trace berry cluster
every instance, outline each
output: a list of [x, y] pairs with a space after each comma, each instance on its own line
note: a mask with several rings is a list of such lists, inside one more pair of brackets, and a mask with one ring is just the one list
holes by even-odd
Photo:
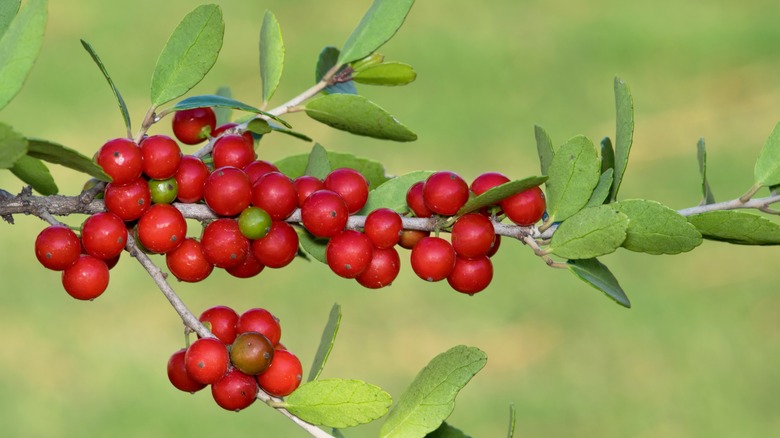
[[239, 315], [231, 307], [217, 306], [205, 310], [199, 319], [210, 328], [216, 338], [199, 338], [187, 348], [176, 351], [170, 358], [167, 365], [168, 377], [173, 386], [182, 391], [193, 393], [211, 385], [212, 396], [218, 405], [227, 410], [238, 411], [250, 406], [257, 397], [258, 387], [270, 395], [283, 397], [293, 392], [300, 384], [302, 377], [302, 366], [297, 357], [280, 344], [281, 328], [278, 319], [265, 309], [259, 308], [250, 309]]

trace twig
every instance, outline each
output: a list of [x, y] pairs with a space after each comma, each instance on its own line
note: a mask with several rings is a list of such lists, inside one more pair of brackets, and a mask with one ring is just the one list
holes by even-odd
[[276, 410], [281, 414], [293, 421], [311, 435], [317, 438], [333, 438], [333, 436], [316, 426], [301, 419], [279, 405], [284, 402], [282, 399], [271, 396], [260, 389], [258, 392], [257, 398]]

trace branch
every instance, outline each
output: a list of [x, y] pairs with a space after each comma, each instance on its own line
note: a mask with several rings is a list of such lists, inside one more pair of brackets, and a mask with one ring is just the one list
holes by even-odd
[[678, 213], [684, 216], [689, 216], [712, 211], [742, 209], [757, 209], [763, 211], [767, 210], [769, 205], [775, 203], [780, 202], [780, 194], [767, 197], [750, 199], [744, 202], [739, 198], [723, 202], [703, 205], [678, 210]]
[[260, 388], [258, 391], [257, 399], [261, 400], [267, 405], [273, 408], [308, 432], [311, 436], [318, 438], [332, 438], [334, 437], [318, 427], [301, 419], [278, 405], [284, 402], [282, 399], [270, 395], [266, 393]]

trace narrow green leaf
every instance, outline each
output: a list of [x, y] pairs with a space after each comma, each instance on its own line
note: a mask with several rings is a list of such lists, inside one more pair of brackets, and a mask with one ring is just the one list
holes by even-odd
[[28, 140], [26, 139], [20, 134], [16, 132], [9, 126], [0, 122], [0, 169], [7, 169], [12, 167], [16, 161], [27, 154], [28, 146]]
[[415, 171], [395, 177], [387, 181], [370, 191], [368, 199], [360, 214], [367, 214], [372, 211], [381, 208], [388, 208], [400, 213], [408, 212], [408, 206], [406, 200], [406, 194], [410, 187], [417, 182], [426, 180], [434, 171]]
[[561, 257], [569, 259], [587, 259], [611, 253], [621, 246], [626, 237], [629, 220], [628, 216], [612, 208], [608, 204], [584, 209], [560, 224], [553, 235], [550, 244], [550, 252]]
[[619, 78], [616, 77], [614, 81], [614, 88], [616, 108], [616, 123], [615, 168], [614, 179], [611, 192], [610, 199], [615, 200], [627, 166], [630, 150], [632, 145], [634, 125], [633, 100], [630, 90], [627, 84]]
[[630, 308], [631, 304], [627, 296], [610, 270], [596, 258], [591, 259], [571, 260], [567, 262], [569, 266], [569, 270], [579, 278], [598, 290], [604, 293], [611, 299], [623, 307]]
[[334, 438], [346, 438], [346, 436], [338, 429], [334, 429], [336, 428], [332, 429], [332, 434]]
[[337, 62], [341, 64], [346, 64], [368, 56], [389, 40], [397, 31], [403, 23], [415, 0], [374, 0], [372, 5], [363, 17], [358, 25], [344, 44]]
[[710, 187], [707, 177], [707, 167], [706, 148], [704, 138], [700, 138], [697, 144], [697, 158], [699, 166], [699, 169], [702, 181], [702, 201], [699, 205], [703, 205], [715, 203], [715, 199]]
[[279, 24], [274, 14], [270, 11], [266, 11], [263, 20], [260, 33], [259, 47], [260, 55], [260, 73], [262, 81], [262, 99], [264, 103], [270, 100], [279, 84], [282, 75], [285, 53], [285, 49]]
[[254, 113], [263, 113], [260, 109], [228, 97], [217, 95], [199, 95], [186, 98], [178, 102], [172, 107], [171, 106], [170, 111], [178, 111], [206, 107], [225, 108], [234, 109]]
[[549, 216], [556, 221], [564, 221], [582, 209], [588, 202], [600, 178], [600, 164], [593, 143], [587, 138], [583, 136], [575, 136], [557, 150], [548, 170], [549, 178], [546, 183], [547, 207]]
[[276, 125], [275, 123], [268, 123], [273, 131], [279, 132], [307, 142], [311, 142], [314, 140], [304, 134], [287, 128], [283, 126]]
[[614, 174], [614, 168], [615, 160], [614, 151], [610, 137], [604, 137], [600, 143], [601, 163], [601, 174], [605, 173], [608, 169], [612, 169]]
[[151, 88], [151, 98], [153, 106], [157, 106], [182, 96], [201, 81], [213, 66], [222, 47], [224, 28], [221, 8], [217, 5], [212, 4], [198, 6], [182, 20], [170, 37], [159, 57], [153, 74]]
[[[10, 23], [0, 39], [0, 109], [4, 108], [20, 90], [33, 66], [42, 45], [47, 18], [47, 0], [29, 0]], [[14, 9], [14, 5], [3, 6], [3, 12]]]
[[484, 367], [487, 361], [487, 354], [476, 348], [459, 345], [435, 357], [418, 375], [393, 407], [379, 433], [382, 438], [399, 437], [422, 436], [437, 429], [445, 419], [449, 417], [455, 405], [455, 398], [461, 389], [470, 381], [472, 377]]
[[299, 237], [299, 243], [301, 247], [306, 253], [316, 260], [324, 264], [327, 264], [326, 251], [328, 239], [317, 238], [302, 227], [295, 227]]
[[[385, 170], [382, 164], [376, 161], [369, 159], [355, 156], [351, 154], [331, 151], [328, 151], [328, 159], [332, 169], [343, 168], [351, 168], [359, 171], [369, 182], [369, 188], [379, 187], [389, 179], [385, 176]], [[304, 175], [308, 161], [309, 153], [304, 153], [283, 158], [275, 163], [282, 173], [291, 178], [295, 178], [299, 176]]]
[[457, 215], [460, 216], [471, 212], [476, 211], [488, 206], [493, 205], [508, 197], [540, 185], [547, 180], [547, 176], [533, 176], [519, 180], [511, 181], [492, 188], [479, 195], [468, 200], [466, 204], [458, 210]]
[[41, 194], [46, 196], [58, 193], [58, 188], [48, 168], [41, 160], [32, 157], [28, 155], [24, 155], [16, 161], [10, 169], [13, 174], [21, 180], [29, 185]]
[[[315, 82], [319, 82], [332, 67], [336, 65], [340, 51], [336, 48], [331, 46], [327, 46], [320, 52], [316, 66], [315, 75]], [[322, 92], [324, 94], [357, 94], [357, 90], [353, 81], [349, 80], [344, 82], [339, 82], [335, 84], [327, 86]], [[347, 66], [342, 66], [337, 73], [342, 73]]]
[[313, 380], [302, 385], [286, 398], [283, 407], [296, 416], [312, 424], [336, 428], [351, 427], [371, 422], [385, 415], [392, 402], [390, 395], [378, 387], [358, 380], [336, 379]]
[[656, 255], [663, 254], [676, 254], [692, 250], [702, 242], [702, 235], [685, 218], [672, 209], [657, 202], [638, 199], [620, 201], [610, 205], [628, 216], [630, 221], [627, 230], [627, 237], [621, 246], [632, 251], [643, 252]]
[[537, 150], [540, 162], [541, 175], [548, 175], [548, 169], [552, 162], [554, 155], [555, 155], [551, 139], [547, 132], [541, 127], [535, 124], [534, 128]]
[[510, 407], [509, 424], [507, 436], [509, 438], [513, 438], [514, 436], [516, 424], [516, 410], [514, 404], [511, 404]]
[[341, 307], [339, 304], [335, 303], [331, 309], [327, 323], [323, 331], [319, 346], [312, 365], [307, 381], [317, 380], [321, 374], [327, 361], [328, 357], [334, 346], [342, 316]]
[[332, 94], [322, 96], [308, 102], [305, 106], [306, 115], [329, 126], [355, 134], [377, 138], [399, 141], [412, 141], [417, 139], [417, 135], [402, 124], [393, 116], [363, 96], [347, 94]]
[[754, 174], [755, 182], [763, 186], [770, 186], [780, 184], [780, 122], [778, 122], [766, 141], [760, 153], [754, 169]]
[[714, 240], [743, 245], [780, 245], [780, 225], [761, 216], [746, 212], [730, 210], [715, 211], [689, 216], [688, 221], [693, 224], [706, 239]]
[[425, 438], [471, 438], [465, 434], [460, 430], [444, 422], [435, 430], [425, 435]]
[[327, 152], [319, 143], [315, 143], [309, 155], [305, 172], [305, 174], [322, 180], [332, 171]]
[[61, 165], [66, 167], [89, 175], [102, 181], [110, 181], [110, 177], [103, 172], [102, 168], [89, 158], [74, 150], [56, 143], [40, 139], [28, 138], [29, 155], [35, 158], [52, 163]]
[[82, 39], [81, 41], [82, 45], [92, 58], [99, 68], [112, 90], [118, 105], [125, 124], [128, 138], [132, 137], [132, 132], [130, 116], [127, 106], [118, 89], [110, 76], [104, 64], [94, 49], [89, 43]]
[[261, 136], [272, 132], [272, 129], [270, 125], [266, 120], [262, 119], [255, 118], [250, 121], [247, 125], [246, 130], [254, 134]]
[[17, 14], [20, 8], [21, 0], [5, 0], [2, 2], [0, 2], [0, 39], [4, 35], [13, 20]]
[[[215, 107], [214, 111], [216, 118], [216, 126], [219, 126], [231, 122], [232, 109], [227, 107]], [[228, 99], [232, 99], [232, 92], [229, 86], [223, 86], [216, 89], [215, 95]]]
[[610, 168], [600, 175], [599, 181], [590, 198], [585, 207], [590, 207], [597, 206], [605, 203], [609, 196], [613, 179], [613, 169]]
[[367, 67], [353, 74], [353, 80], [358, 83], [370, 85], [396, 86], [409, 84], [415, 80], [417, 75], [413, 68], [407, 64], [396, 62], [388, 62]]

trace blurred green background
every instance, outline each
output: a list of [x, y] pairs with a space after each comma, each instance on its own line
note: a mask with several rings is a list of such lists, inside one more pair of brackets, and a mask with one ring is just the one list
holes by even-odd
[[[253, 280], [237, 280], [218, 272], [200, 285], [178, 284], [177, 290], [195, 313], [220, 303], [237, 310], [265, 306], [281, 318], [284, 344], [299, 355], [307, 373], [331, 304], [341, 302], [345, 318], [324, 376], [365, 379], [397, 396], [433, 356], [457, 344], [477, 345], [489, 355], [488, 364], [461, 393], [449, 423], [476, 437], [505, 436], [510, 403], [517, 407], [519, 437], [695, 437], [770, 436], [780, 431], [780, 297], [777, 290], [778, 249], [742, 247], [707, 242], [690, 254], [657, 257], [620, 251], [604, 258], [633, 301], [633, 310], [622, 309], [566, 272], [549, 269], [524, 246], [507, 240], [494, 260], [496, 276], [489, 289], [473, 297], [458, 295], [445, 284], [427, 284], [416, 278], [405, 261], [400, 276], [391, 288], [372, 292], [330, 273], [326, 266], [299, 260], [283, 270], [267, 270]], [[391, 175], [423, 169], [453, 169], [468, 180], [491, 169], [516, 178], [539, 174], [532, 126], [545, 126], [557, 145], [579, 133], [597, 140], [614, 133], [613, 76], [618, 75], [632, 87], [636, 109], [635, 146], [621, 192], [622, 198], [649, 198], [680, 209], [700, 201], [694, 144], [702, 136], [707, 139], [711, 184], [718, 200], [736, 198], [752, 184], [753, 161], [780, 114], [780, 2], [751, 0], [625, 2], [615, 0], [458, 2], [427, 0], [417, 2], [401, 32], [381, 50], [388, 58], [413, 64], [419, 79], [407, 88], [359, 88], [420, 135], [416, 143], [396, 144], [339, 133], [295, 114], [287, 119], [330, 149], [354, 153], [382, 161]], [[92, 303], [76, 302], [62, 291], [58, 274], [40, 268], [31, 250], [42, 221], [19, 216], [16, 225], [0, 224], [0, 334], [0, 437], [308, 436], [279, 414], [259, 406], [237, 414], [218, 409], [207, 390], [190, 397], [171, 388], [164, 371], [168, 356], [183, 345], [181, 322], [139, 266], [127, 257], [113, 270], [109, 291]], [[127, 101], [136, 125], [146, 111], [151, 73], [158, 54], [177, 22], [199, 2], [188, 0], [114, 2], [75, 0], [50, 2], [50, 17], [42, 53], [24, 89], [0, 116], [22, 134], [54, 140], [90, 155], [106, 140], [125, 133], [110, 90], [78, 40], [84, 38], [98, 51]], [[312, 84], [315, 58], [323, 45], [341, 45], [369, 5], [370, 1], [316, 1], [224, 1], [225, 43], [216, 67], [191, 94], [210, 93], [226, 83], [240, 100], [259, 105], [257, 37], [264, 9], [274, 10], [282, 26], [287, 52], [284, 78], [272, 104], [282, 102]], [[263, 139], [259, 153], [267, 160], [310, 150], [310, 144], [276, 135]], [[85, 178], [57, 167], [54, 172], [63, 193], [77, 194]], [[7, 172], [0, 172], [0, 187], [16, 193], [22, 185]], [[348, 436], [376, 436], [378, 424], [346, 431]], [[170, 133], [167, 122], [151, 132]]]

